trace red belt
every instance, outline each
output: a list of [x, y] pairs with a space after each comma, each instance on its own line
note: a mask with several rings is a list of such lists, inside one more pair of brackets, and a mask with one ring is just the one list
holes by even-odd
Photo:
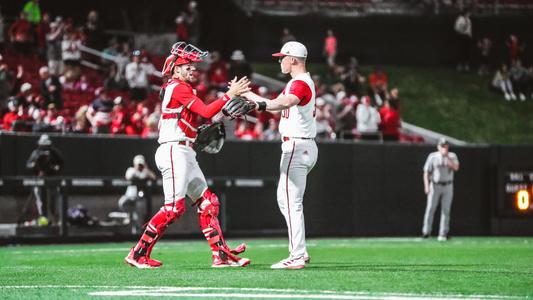
[[163, 113], [162, 115], [162, 119], [178, 119], [180, 118], [180, 114], [176, 113]]
[[297, 137], [284, 137], [286, 136], [282, 137], [282, 140], [285, 141], [289, 141], [290, 139], [294, 139], [309, 140], [314, 140], [314, 138]]
[[184, 145], [186, 146], [193, 147], [193, 142], [187, 141], [178, 141], [177, 143], [180, 145]]

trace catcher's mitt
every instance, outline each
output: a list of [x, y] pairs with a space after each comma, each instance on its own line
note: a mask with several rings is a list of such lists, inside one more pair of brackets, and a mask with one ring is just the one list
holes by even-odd
[[254, 110], [256, 107], [255, 103], [244, 98], [239, 96], [236, 96], [228, 101], [223, 108], [222, 111], [225, 115], [232, 118], [236, 118], [241, 117]]
[[210, 154], [215, 154], [219, 152], [223, 146], [226, 135], [225, 131], [225, 127], [223, 123], [219, 122], [208, 124], [204, 124], [198, 127], [196, 140], [195, 141], [193, 147], [195, 151], [203, 151]]

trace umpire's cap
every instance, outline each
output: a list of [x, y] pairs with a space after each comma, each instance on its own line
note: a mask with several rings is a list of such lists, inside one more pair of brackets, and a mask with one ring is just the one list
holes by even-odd
[[440, 146], [449, 145], [449, 144], [446, 138], [442, 137], [438, 140], [438, 145]]

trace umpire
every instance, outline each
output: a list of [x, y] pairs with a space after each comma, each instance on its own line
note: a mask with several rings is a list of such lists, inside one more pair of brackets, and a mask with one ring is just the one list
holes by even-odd
[[448, 237], [450, 217], [450, 213], [453, 196], [453, 186], [454, 172], [459, 170], [459, 162], [456, 154], [449, 151], [449, 145], [446, 139], [440, 138], [438, 142], [438, 151], [431, 153], [428, 157], [423, 168], [424, 172], [423, 178], [424, 184], [424, 189], [427, 196], [427, 204], [424, 217], [422, 233], [424, 238], [429, 238], [432, 230], [433, 218], [437, 207], [441, 202], [441, 213], [438, 241], [446, 241]]

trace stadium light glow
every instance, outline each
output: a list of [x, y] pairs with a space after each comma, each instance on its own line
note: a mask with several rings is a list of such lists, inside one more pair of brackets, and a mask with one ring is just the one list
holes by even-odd
[[519, 190], [516, 195], [516, 204], [518, 209], [523, 211], [528, 209], [530, 205], [530, 199], [529, 194], [527, 190]]

